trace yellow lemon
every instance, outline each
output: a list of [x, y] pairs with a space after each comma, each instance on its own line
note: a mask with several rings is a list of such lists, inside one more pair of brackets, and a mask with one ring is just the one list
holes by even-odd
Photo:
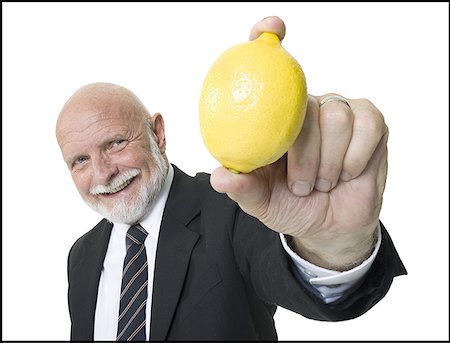
[[225, 167], [234, 172], [248, 173], [257, 168], [273, 163], [285, 154], [297, 137], [303, 124], [307, 103], [307, 88], [304, 74], [299, 64], [282, 46], [276, 34], [264, 32], [256, 40], [236, 45], [227, 50], [213, 63], [204, 80], [199, 101], [200, 127], [203, 140], [210, 153]]

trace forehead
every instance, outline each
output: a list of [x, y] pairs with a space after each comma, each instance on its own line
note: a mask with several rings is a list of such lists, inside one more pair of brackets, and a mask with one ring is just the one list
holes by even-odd
[[75, 154], [80, 151], [87, 150], [92, 147], [96, 147], [102, 144], [109, 139], [116, 138], [138, 134], [142, 128], [143, 118], [128, 109], [114, 108], [103, 108], [76, 106], [67, 110], [64, 115], [58, 123], [57, 132], [57, 136], [60, 147], [64, 156]]
[[114, 128], [118, 126], [125, 127], [129, 127], [137, 124], [137, 116], [133, 116], [128, 112], [114, 109], [82, 108], [75, 108], [65, 113], [64, 117], [59, 121], [57, 131], [58, 136], [63, 137], [69, 134], [82, 133], [88, 130], [93, 129], [98, 130], [102, 128]]

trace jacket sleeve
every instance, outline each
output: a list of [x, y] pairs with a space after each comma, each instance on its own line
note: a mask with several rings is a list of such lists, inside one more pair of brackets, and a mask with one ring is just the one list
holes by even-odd
[[232, 236], [235, 255], [241, 272], [245, 279], [262, 299], [267, 303], [281, 306], [309, 318], [324, 321], [337, 321], [350, 319], [360, 316], [371, 308], [385, 296], [391, 285], [394, 277], [407, 273], [388, 233], [381, 223], [382, 240], [379, 252], [369, 271], [353, 290], [337, 303], [326, 304], [313, 293], [308, 286], [297, 279], [292, 269], [292, 262], [282, 246], [277, 233], [269, 229], [254, 218], [238, 210]]

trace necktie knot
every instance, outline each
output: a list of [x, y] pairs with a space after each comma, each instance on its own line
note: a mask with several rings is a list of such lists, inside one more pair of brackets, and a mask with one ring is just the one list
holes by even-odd
[[148, 234], [146, 230], [139, 224], [137, 224], [132, 226], [128, 229], [126, 237], [126, 242], [128, 248], [131, 244], [135, 244], [142, 245], [145, 240]]

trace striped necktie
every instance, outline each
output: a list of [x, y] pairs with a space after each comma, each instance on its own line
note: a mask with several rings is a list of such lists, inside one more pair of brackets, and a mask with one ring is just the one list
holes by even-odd
[[118, 321], [117, 341], [123, 341], [131, 340], [144, 341], [146, 338], [146, 309], [147, 295], [148, 273], [148, 265], [144, 241], [148, 234], [144, 228], [138, 224], [129, 227], [126, 237], [126, 244], [127, 250], [123, 268], [121, 292], [120, 297], [120, 307]]

